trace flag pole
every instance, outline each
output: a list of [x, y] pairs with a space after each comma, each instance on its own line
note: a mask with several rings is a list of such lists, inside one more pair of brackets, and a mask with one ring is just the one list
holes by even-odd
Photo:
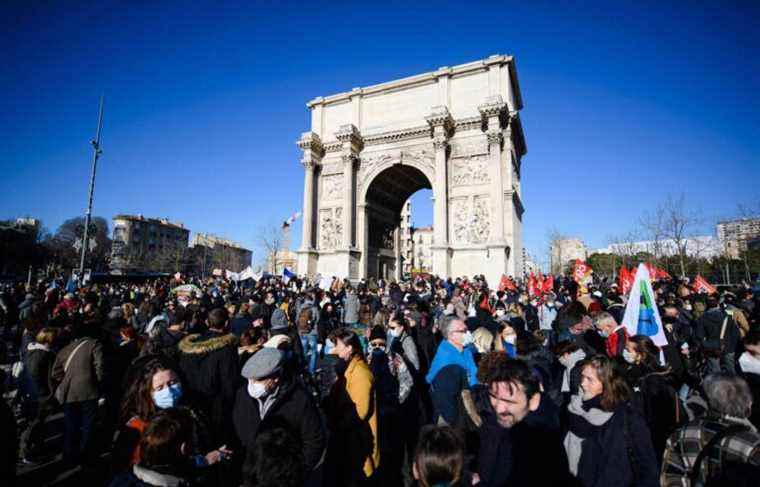
[[91, 223], [91, 218], [96, 171], [98, 158], [102, 151], [100, 148], [100, 139], [102, 124], [104, 99], [101, 94], [100, 102], [98, 124], [95, 139], [91, 141], [93, 148], [93, 156], [91, 174], [89, 188], [88, 206], [86, 212], [85, 224], [82, 241], [82, 247], [79, 274], [80, 279], [83, 279], [84, 272], [86, 253], [89, 246], [89, 227]]

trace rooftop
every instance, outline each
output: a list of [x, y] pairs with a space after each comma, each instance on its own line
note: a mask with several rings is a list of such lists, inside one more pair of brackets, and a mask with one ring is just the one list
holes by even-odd
[[166, 218], [147, 218], [140, 214], [136, 215], [120, 214], [115, 216], [111, 219], [116, 220], [124, 220], [144, 222], [163, 225], [180, 229], [187, 230], [181, 222], [177, 222], [175, 223], [170, 221]]

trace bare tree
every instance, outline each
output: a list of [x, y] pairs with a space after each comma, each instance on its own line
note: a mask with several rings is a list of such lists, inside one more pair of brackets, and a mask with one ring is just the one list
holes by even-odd
[[643, 232], [645, 239], [650, 242], [647, 250], [654, 256], [656, 265], [664, 257], [665, 253], [666, 227], [665, 223], [666, 217], [664, 207], [661, 205], [656, 207], [651, 211], [646, 212], [639, 218], [639, 224]]
[[550, 273], [555, 274], [561, 274], [563, 270], [564, 262], [562, 262], [563, 250], [563, 244], [567, 237], [560, 232], [556, 227], [553, 227], [548, 230], [547, 235]]
[[680, 268], [681, 277], [685, 277], [687, 268], [687, 246], [689, 239], [693, 236], [701, 221], [700, 217], [696, 210], [688, 208], [683, 194], [676, 198], [671, 195], [659, 206], [659, 210], [663, 215], [663, 236], [667, 239], [672, 241], [676, 251]]
[[260, 227], [255, 240], [261, 248], [267, 260], [269, 271], [274, 274], [277, 268], [277, 258], [279, 253], [282, 249], [283, 243], [283, 234], [281, 226], [273, 224], [270, 224], [265, 226]]

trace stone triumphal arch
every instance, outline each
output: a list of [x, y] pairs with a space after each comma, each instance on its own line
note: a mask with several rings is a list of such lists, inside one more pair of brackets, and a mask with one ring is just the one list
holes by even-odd
[[302, 244], [299, 253], [299, 273], [346, 277], [401, 277], [399, 215], [404, 202], [418, 189], [431, 188], [434, 196], [433, 247], [433, 273], [443, 276], [485, 274], [489, 282], [496, 283], [502, 273], [522, 276], [522, 213], [520, 181], [521, 157], [527, 152], [519, 115], [522, 103], [513, 57], [497, 55], [482, 60], [333, 95], [312, 100], [307, 105], [311, 111], [311, 131], [304, 133], [298, 142], [305, 171]]

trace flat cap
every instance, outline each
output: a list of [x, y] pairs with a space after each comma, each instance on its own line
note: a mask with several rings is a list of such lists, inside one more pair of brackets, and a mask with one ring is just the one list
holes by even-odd
[[266, 347], [259, 350], [247, 360], [243, 367], [241, 374], [245, 379], [263, 379], [272, 376], [281, 370], [284, 359], [284, 353], [276, 348], [270, 348]]

